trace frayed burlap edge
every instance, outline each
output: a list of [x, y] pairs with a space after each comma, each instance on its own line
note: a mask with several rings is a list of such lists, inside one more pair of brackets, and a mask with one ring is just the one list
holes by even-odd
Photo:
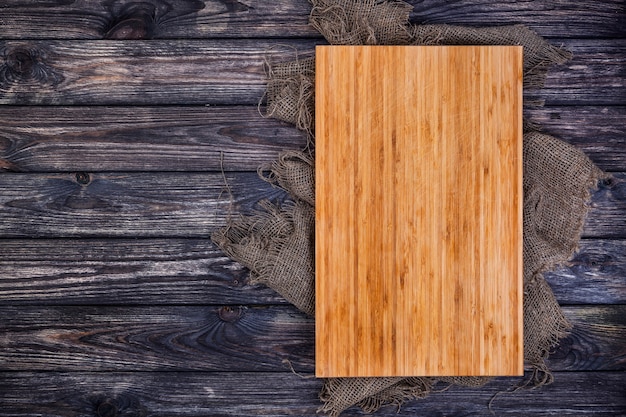
[[278, 159], [265, 171], [260, 169], [259, 174], [263, 179], [288, 191], [293, 201], [281, 205], [262, 200], [259, 204], [259, 208], [248, 215], [242, 215], [229, 219], [227, 226], [214, 232], [211, 237], [214, 243], [230, 257], [250, 269], [250, 285], [262, 284], [272, 288], [300, 310], [309, 315], [314, 315], [315, 300], [314, 273], [314, 192], [314, 166], [312, 157], [301, 152], [288, 151], [280, 154]]
[[[457, 385], [469, 387], [482, 387], [491, 379], [486, 377], [453, 377], [443, 378], [411, 377], [405, 378], [399, 377], [397, 378], [337, 378], [327, 379], [320, 393], [320, 398], [323, 404], [317, 411], [322, 413], [326, 413], [331, 417], [337, 417], [346, 409], [356, 405], [367, 413], [374, 413], [384, 405], [395, 405], [399, 407], [407, 401], [426, 398], [433, 390], [434, 385], [439, 382], [451, 385]], [[350, 393], [352, 389], [357, 389], [361, 399], [355, 403], [353, 398], [344, 394]]]
[[367, 413], [372, 413], [376, 411], [382, 406], [388, 404], [400, 405], [410, 399], [425, 398], [432, 389], [433, 379], [427, 378], [414, 377], [412, 378], [359, 378], [358, 383], [362, 399], [355, 404], [350, 397], [346, 398], [344, 393], [349, 391], [352, 384], [355, 379], [351, 378], [339, 378], [327, 379], [320, 393], [320, 398], [323, 403], [318, 412], [327, 413], [332, 417], [336, 417], [344, 410], [354, 405], [360, 407]]
[[386, 45], [409, 44], [412, 38], [411, 29], [409, 25], [409, 16], [414, 6], [401, 1], [357, 0], [311, 0], [312, 8], [309, 20], [310, 24], [315, 28], [333, 45]]
[[[558, 345], [560, 339], [568, 335], [571, 328], [543, 274], [566, 264], [578, 250], [592, 192], [597, 189], [598, 181], [609, 179], [610, 175], [603, 172], [580, 150], [554, 137], [537, 132], [529, 132], [524, 135], [524, 339], [524, 355], [526, 363], [532, 368], [532, 375], [526, 384], [535, 387], [553, 383], [553, 376], [545, 362], [551, 350]], [[558, 237], [548, 242], [541, 239], [541, 234]]]
[[[524, 47], [524, 89], [540, 88], [544, 85], [548, 69], [551, 65], [564, 63], [571, 59], [572, 53], [550, 44], [532, 30], [522, 25], [514, 25], [480, 28], [441, 24], [433, 25], [415, 25], [408, 22], [412, 5], [399, 1], [357, 0], [314, 0], [309, 23], [323, 34], [330, 44], [351, 45], [457, 45], [461, 44], [490, 45], [519, 45]], [[268, 59], [266, 63], [268, 79], [266, 116], [292, 123], [299, 129], [307, 132], [312, 140], [315, 119], [314, 115], [315, 57], [308, 57], [289, 62], [274, 63]], [[526, 105], [539, 103], [525, 101]]]
[[285, 63], [273, 63], [268, 60], [266, 61], [267, 73], [267, 87], [266, 91], [267, 105], [263, 117], [272, 117], [293, 124], [300, 130], [307, 132], [311, 138], [314, 126], [315, 114], [314, 94], [315, 84], [315, 60], [312, 56]]
[[312, 206], [315, 206], [315, 176], [314, 161], [311, 156], [302, 152], [294, 151], [286, 151], [281, 153], [276, 161], [273, 161], [269, 167], [260, 167], [258, 171], [261, 178], [274, 185], [277, 185], [287, 191], [292, 197], [306, 202]]

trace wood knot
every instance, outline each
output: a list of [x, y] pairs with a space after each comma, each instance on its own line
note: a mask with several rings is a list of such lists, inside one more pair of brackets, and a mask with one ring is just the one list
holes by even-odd
[[16, 156], [17, 147], [11, 139], [0, 137], [0, 171], [11, 171], [16, 172], [21, 171], [19, 167], [13, 160]]
[[156, 13], [156, 8], [153, 4], [141, 2], [139, 3], [130, 3], [125, 5], [119, 10], [118, 15], [114, 17], [104, 35], [105, 39], [152, 39], [157, 28]]
[[0, 66], [0, 87], [5, 88], [14, 83], [32, 83], [55, 86], [61, 83], [65, 78], [45, 62], [45, 53], [36, 47], [20, 45], [22, 46], [7, 47], [3, 52], [3, 62]]
[[608, 188], [613, 188], [617, 183], [616, 179], [614, 177], [610, 176], [607, 177], [602, 179], [601, 179], [599, 183], [601, 187]]
[[136, 397], [127, 394], [123, 394], [116, 397], [112, 397], [101, 395], [95, 396], [90, 398], [93, 405], [93, 409], [95, 417], [146, 417], [148, 414], [148, 410], [142, 405]]
[[244, 314], [244, 309], [241, 307], [237, 307], [225, 306], [218, 309], [218, 315], [221, 321], [232, 323], [238, 321]]
[[84, 185], [85, 185], [89, 184], [90, 180], [90, 176], [88, 173], [84, 172], [79, 172], [77, 173], [76, 174], [76, 180], [79, 184]]
[[19, 172], [19, 168], [17, 165], [10, 161], [5, 159], [0, 158], [0, 171], [4, 171]]
[[104, 39], [111, 39], [123, 40], [134, 39], [151, 39], [158, 36], [161, 22], [177, 17], [196, 12], [205, 7], [204, 1], [194, 0], [185, 0], [176, 2], [176, 7], [172, 6], [171, 1], [161, 0], [138, 1], [134, 2], [127, 2], [120, 0], [111, 0], [105, 3], [108, 8], [111, 15], [111, 19], [105, 28]]
[[36, 55], [31, 51], [27, 49], [21, 48], [17, 48], [9, 53], [6, 58], [7, 65], [14, 73], [18, 74], [22, 74], [26, 76], [32, 76], [33, 72], [33, 68], [36, 63]]
[[105, 400], [97, 406], [96, 413], [97, 417], [117, 417], [118, 413], [118, 409], [116, 404], [110, 400]]

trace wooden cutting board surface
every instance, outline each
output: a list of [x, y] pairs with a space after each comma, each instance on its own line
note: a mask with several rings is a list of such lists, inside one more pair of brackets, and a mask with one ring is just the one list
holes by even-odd
[[378, 376], [519, 375], [523, 374], [522, 256], [522, 47], [499, 46], [319, 46], [316, 52], [316, 373], [317, 377]]

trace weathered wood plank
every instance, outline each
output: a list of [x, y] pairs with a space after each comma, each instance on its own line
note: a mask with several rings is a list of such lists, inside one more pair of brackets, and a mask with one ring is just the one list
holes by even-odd
[[539, 123], [544, 132], [555, 136], [581, 149], [602, 169], [608, 171], [622, 171], [626, 165], [626, 107], [573, 107], [545, 106], [547, 107], [525, 109], [525, 115], [529, 120]]
[[[248, 285], [248, 271], [239, 264], [230, 260], [207, 239], [47, 239], [23, 240], [2, 239], [0, 244], [0, 298], [4, 305], [163, 305], [208, 304], [227, 305], [286, 304], [285, 300], [273, 291], [261, 286]], [[582, 240], [580, 252], [574, 257], [571, 265], [548, 274], [547, 278], [561, 304], [626, 304], [626, 240]]]
[[583, 237], [599, 237], [622, 238], [626, 237], [626, 173], [614, 173], [612, 178], [601, 182], [598, 190], [593, 196], [591, 200], [590, 207], [585, 223], [583, 231]]
[[8, 240], [0, 240], [0, 299], [4, 305], [13, 304], [41, 305], [46, 304], [92, 305], [123, 304], [139, 305], [186, 304], [216, 304], [221, 305], [286, 303], [279, 295], [263, 286], [248, 286], [248, 270], [228, 258], [208, 239], [137, 239], [133, 240], [115, 239], [66, 239]]
[[626, 240], [591, 240], [583, 239], [580, 243], [580, 250], [565, 267], [560, 268], [553, 272], [544, 275], [552, 288], [558, 301], [562, 304], [626, 304]]
[[618, 306], [564, 307], [564, 313], [574, 327], [570, 335], [563, 339], [556, 350], [552, 352], [548, 360], [549, 369], [562, 370], [626, 370], [626, 306], [620, 305]]
[[287, 149], [303, 149], [306, 145], [306, 135], [287, 123], [261, 117], [257, 107], [119, 107], [31, 107], [11, 106], [2, 108], [2, 122], [0, 126], [0, 160], [5, 169], [17, 171], [101, 171], [226, 171], [239, 170], [256, 171], [258, 167], [275, 160], [279, 151]]
[[[265, 40], [227, 40], [213, 41], [182, 40], [176, 41], [0, 41], [0, 104], [41, 104], [45, 105], [76, 104], [120, 105], [197, 104], [257, 104], [264, 93], [265, 79], [264, 60], [273, 47], [272, 57], [285, 60], [292, 59], [295, 50], [288, 48], [277, 48], [277, 42]], [[289, 46], [303, 50], [312, 50], [314, 41], [289, 41]]]
[[[561, 44], [575, 55], [573, 59], [564, 64], [555, 66], [549, 71], [544, 88], [538, 92], [530, 91], [526, 95], [530, 98], [536, 98], [545, 99], [546, 105], [591, 105], [595, 104], [618, 105], [624, 105], [624, 98], [626, 94], [626, 79], [623, 74], [626, 67], [626, 43], [623, 39], [597, 41], [591, 40], [564, 40], [551, 40], [555, 44]], [[607, 95], [606, 99], [597, 97], [593, 95]]]
[[[221, 0], [163, 0], [119, 1], [81, 0], [58, 2], [25, 2], [17, 0], [8, 0], [9, 3], [0, 8], [0, 20], [4, 27], [0, 33], [0, 39], [151, 39], [186, 38], [287, 37], [320, 36], [318, 32], [308, 25], [308, 17], [311, 7], [307, 0], [288, 0], [284, 1], [266, 0], [243, 1]], [[601, 20], [611, 26], [610, 15]]]
[[[81, 371], [123, 370], [130, 371], [188, 371], [192, 370], [223, 371], [284, 371], [288, 367], [282, 362], [288, 359], [299, 372], [314, 373], [314, 320], [290, 306], [259, 307], [205, 306], [188, 307], [172, 306], [156, 307], [152, 306], [128, 307], [60, 306], [56, 307], [24, 306], [15, 307], [3, 306], [0, 310], [0, 327], [3, 331], [0, 341], [0, 370]], [[550, 368], [555, 371], [626, 370], [626, 305], [606, 306], [568, 306], [563, 310], [574, 326], [572, 334], [566, 338], [549, 362]]]
[[[260, 117], [256, 106], [238, 107], [41, 107], [5, 106], [2, 110], [0, 129], [0, 163], [4, 169], [33, 172], [49, 172], [75, 170], [88, 171], [175, 171], [256, 170], [258, 166], [273, 160], [278, 152], [285, 149], [302, 149], [306, 143], [305, 135], [290, 125], [276, 120]], [[622, 171], [626, 165], [626, 107], [589, 107], [549, 106], [540, 108], [529, 108], [524, 112], [529, 119], [542, 125], [545, 132], [556, 136], [582, 149], [603, 169], [611, 171]]]
[[[306, 0], [209, 1], [153, 0], [138, 2], [107, 2], [103, 4], [96, 0], [79, 0], [71, 2], [28, 2], [9, 0], [0, 11], [0, 21], [3, 27], [0, 37], [7, 39], [82, 39], [123, 38], [128, 39], [238, 37], [287, 37], [320, 36], [308, 23], [308, 16], [311, 6]], [[410, 20], [417, 22], [474, 25], [496, 25], [525, 23], [545, 36], [560, 37], [621, 37], [625, 36], [624, 7], [622, 0], [578, 1], [574, 0], [518, 2], [494, 3], [488, 0], [460, 0], [443, 2], [436, 0], [407, 0], [415, 7]]]
[[[267, 198], [272, 200], [282, 198], [284, 192], [267, 184], [254, 173], [228, 173], [224, 176], [220, 173], [199, 174], [195, 173], [131, 173], [90, 174], [81, 172], [74, 174], [21, 174], [5, 173], [0, 176], [0, 237], [52, 237], [56, 238], [72, 236], [93, 237], [97, 236], [118, 237], [196, 237], [207, 238], [215, 228], [225, 225], [229, 215], [251, 209], [260, 199]], [[228, 193], [229, 188], [233, 194], [232, 201]]]
[[[314, 45], [320, 40], [285, 40], [282, 48], [277, 41], [263, 40], [181, 40], [177, 41], [135, 41], [131, 43], [118, 41], [0, 41], [0, 104], [32, 105], [36, 104], [73, 105], [146, 105], [169, 104], [256, 105], [263, 95], [266, 77], [263, 66], [264, 59], [271, 53], [275, 61], [295, 59], [294, 49], [312, 53]], [[623, 105], [625, 82], [622, 71], [626, 63], [626, 44], [621, 40], [562, 39], [562, 44], [576, 54], [573, 60], [551, 71], [544, 89], [528, 96], [534, 99], [545, 99], [547, 104], [570, 105]]]
[[[200, 372], [180, 373], [165, 372], [155, 373], [57, 373], [6, 372], [0, 379], [0, 389], [4, 394], [0, 399], [3, 413], [16, 417], [94, 415], [100, 410], [102, 415], [138, 416], [143, 415], [168, 417], [174, 415], [183, 417], [226, 416], [246, 417], [265, 416], [286, 416], [317, 417], [316, 409], [321, 405], [318, 395], [322, 382], [317, 379], [302, 379], [292, 373], [204, 373]], [[623, 392], [625, 374], [620, 372], [566, 372], [555, 374], [555, 383], [535, 390], [523, 389], [511, 394], [501, 394], [492, 402], [495, 414], [517, 417], [539, 416], [594, 417], [623, 416], [626, 408], [626, 397]], [[435, 393], [424, 399], [411, 401], [401, 407], [387, 406], [377, 412], [376, 416], [386, 417], [441, 416], [453, 417], [489, 415], [488, 404], [494, 395], [515, 385], [519, 379], [511, 378], [500, 378], [479, 389], [453, 387], [446, 391]], [[346, 411], [342, 416], [351, 417], [368, 415], [354, 408]]]
[[[511, 394], [501, 394], [492, 402], [492, 410], [498, 416], [576, 416], [623, 416], [626, 409], [626, 397], [623, 392], [625, 377], [624, 373], [597, 372], [584, 374], [578, 373], [556, 373], [554, 384], [535, 390], [523, 389]], [[486, 406], [496, 393], [501, 393], [516, 384], [515, 380], [499, 378], [482, 389], [452, 388], [450, 394], [435, 394], [424, 400], [418, 400], [402, 406], [400, 413], [409, 416], [413, 415], [470, 416], [487, 416], [491, 413]], [[395, 416], [396, 407], [387, 407], [382, 415], [389, 417]]]
[[[80, 173], [28, 174], [4, 173], [0, 175], [0, 237], [55, 237], [197, 237], [206, 238], [214, 228], [224, 225], [231, 209], [228, 188], [233, 192], [233, 214], [240, 209], [248, 210], [263, 198], [275, 199], [284, 196], [283, 191], [271, 187], [252, 172], [226, 173], [225, 180], [221, 173]], [[600, 190], [593, 195], [591, 207], [583, 233], [583, 237], [626, 238], [626, 173], [615, 173], [615, 179], [600, 186]]]
[[287, 359], [298, 369], [313, 369], [314, 345], [313, 340], [314, 324], [312, 320], [292, 307], [192, 307], [96, 307], [90, 306], [22, 307], [0, 307], [0, 320], [2, 331], [0, 339], [0, 370], [70, 370], [74, 371], [105, 370], [179, 371], [198, 370], [251, 371], [284, 371], [290, 369], [282, 361]]
[[622, 0], [582, 1], [575, 0], [494, 2], [489, 0], [455, 0], [443, 2], [436, 0], [406, 0], [407, 2], [416, 5], [410, 20], [422, 23], [443, 23], [475, 26], [480, 25], [492, 25], [525, 24], [544, 36], [553, 37], [623, 37], [626, 33], [626, 21], [624, 4]]

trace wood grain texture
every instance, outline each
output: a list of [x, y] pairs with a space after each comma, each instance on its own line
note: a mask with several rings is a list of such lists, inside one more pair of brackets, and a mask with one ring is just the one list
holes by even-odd
[[2, 109], [2, 122], [0, 126], [0, 157], [6, 169], [22, 172], [89, 171], [222, 171], [256, 171], [259, 166], [268, 164], [275, 159], [280, 151], [287, 149], [303, 149], [306, 145], [306, 136], [292, 126], [274, 119], [263, 118], [256, 107], [135, 107], [33, 107], [11, 106]]
[[9, 0], [0, 9], [0, 21], [4, 30], [0, 33], [0, 39], [134, 39], [215, 38], [282, 37], [321, 36], [308, 23], [308, 17], [311, 7], [307, 0], [274, 1], [270, 0], [144, 0], [138, 1], [116, 0], [112, 1], [90, 0], [75, 0], [54, 2], [25, 2], [14, 0]]
[[[318, 394], [322, 382], [314, 379], [302, 379], [291, 373], [216, 373], [193, 372], [181, 373], [168, 372], [150, 373], [60, 373], [4, 372], [0, 381], [0, 388], [5, 394], [0, 400], [3, 412], [15, 417], [31, 417], [43, 415], [50, 417], [64, 417], [78, 415], [92, 416], [102, 404], [112, 404], [120, 417], [146, 415], [158, 417], [179, 416], [183, 417], [230, 416], [236, 417], [283, 416], [316, 417], [319, 404]], [[621, 417], [626, 407], [626, 397], [623, 392], [624, 372], [564, 372], [555, 374], [555, 383], [538, 390], [520, 390], [513, 394], [501, 394], [493, 401], [493, 409], [497, 414], [515, 417], [528, 417], [529, 409], [536, 417]], [[496, 393], [509, 389], [519, 379], [499, 378], [482, 389], [454, 387], [421, 400], [412, 401], [399, 408], [394, 406], [384, 407], [374, 415], [383, 417], [413, 417], [417, 415], [458, 417], [490, 415], [487, 405]], [[341, 415], [346, 417], [371, 416], [353, 407]]]
[[0, 321], [3, 332], [0, 338], [0, 370], [40, 370], [107, 371], [111, 370], [172, 371], [208, 370], [215, 371], [288, 371], [289, 367], [282, 360], [288, 360], [297, 368], [312, 364], [314, 352], [312, 320], [292, 307], [270, 308], [256, 308], [228, 306], [156, 307], [146, 305], [135, 307], [102, 307], [84, 306], [36, 307], [0, 307]]
[[286, 303], [283, 299], [264, 286], [253, 286], [248, 284], [249, 271], [223, 254], [209, 239], [170, 239], [70, 239], [0, 240], [0, 299], [4, 305], [42, 305], [49, 304], [92, 305], [123, 304], [137, 305], [192, 304], [245, 305]]
[[[110, 1], [88, 0], [45, 2], [25, 2], [17, 0], [6, 0], [0, 9], [1, 39], [89, 39], [114, 38], [123, 39], [173, 38], [252, 37], [315, 37], [320, 35], [307, 23], [311, 5], [305, 0], [272, 1], [268, 0], [243, 1], [216, 0], [189, 1], [179, 0]], [[625, 37], [624, 6], [622, 0], [600, 0], [589, 2], [570, 0], [542, 0], [494, 3], [488, 0], [459, 0], [442, 2], [437, 0], [408, 0], [415, 7], [410, 17], [413, 22], [477, 25], [527, 24], [545, 37]]]
[[[0, 368], [4, 371], [72, 371], [79, 372], [120, 370], [148, 372], [159, 371], [256, 371], [289, 372], [289, 366], [282, 361], [289, 360], [296, 371], [311, 375], [314, 371], [315, 322], [291, 306], [254, 307], [209, 305], [189, 306], [141, 306], [0, 306], [0, 323], [3, 333], [0, 339]], [[571, 335], [565, 338], [548, 360], [552, 371], [571, 371], [626, 370], [625, 354], [626, 305], [607, 306], [564, 306], [564, 313], [574, 326]]]
[[[237, 40], [115, 41], [0, 41], [0, 104], [35, 105], [192, 105], [257, 105], [263, 95], [266, 78], [263, 67], [265, 58], [270, 56], [273, 62], [295, 60], [294, 48], [299, 51], [299, 56], [313, 52], [315, 44], [324, 44], [320, 39], [268, 40], [241, 39]], [[548, 105], [624, 105], [624, 83], [623, 70], [626, 60], [626, 47], [621, 40], [556, 39], [555, 42], [574, 52], [574, 59], [563, 66], [555, 66], [550, 72], [544, 89], [527, 94], [528, 98], [545, 100]]]
[[[583, 233], [583, 237], [598, 237], [621, 238], [626, 237], [626, 173], [613, 173], [611, 179], [604, 181], [599, 184], [598, 190], [592, 198], [589, 211], [586, 218]], [[608, 227], [612, 223], [615, 227]]]
[[329, 46], [316, 49], [316, 376], [321, 377], [387, 376], [520, 375], [523, 361], [522, 309], [522, 47], [361, 47]]
[[591, 370], [617, 370], [622, 371], [626, 370], [626, 305], [617, 306], [602, 306], [578, 308], [570, 307], [564, 309], [564, 313], [574, 327], [571, 334], [559, 342], [559, 346], [551, 353], [548, 362], [549, 369], [570, 370], [586, 369]]
[[[626, 67], [626, 43], [621, 39], [593, 40], [579, 39], [575, 40], [555, 39], [550, 41], [555, 44], [563, 46], [574, 54], [572, 59], [564, 64], [551, 67], [546, 79], [545, 87], [538, 91], [527, 91], [524, 97], [544, 99], [547, 105], [612, 105], [623, 106], [626, 93], [626, 79], [623, 74]], [[601, 41], [604, 46], [598, 46]]]
[[[12, 41], [0, 43], [0, 102], [12, 104], [0, 106], [0, 170], [25, 171], [19, 175], [0, 173], [0, 323], [9, 319], [20, 344], [19, 351], [0, 350], [0, 414], [23, 417], [122, 416], [318, 416], [320, 381], [294, 376], [281, 359], [290, 359], [299, 373], [313, 373], [314, 323], [286, 304], [274, 291], [246, 284], [247, 270], [226, 258], [210, 243], [207, 232], [227, 218], [228, 194], [218, 171], [252, 171], [280, 148], [299, 149], [302, 138], [289, 126], [255, 116], [264, 85], [263, 59], [269, 55], [276, 63], [308, 52], [323, 39], [308, 23], [308, 0], [0, 0], [0, 39]], [[625, 180], [624, 71], [626, 26], [623, 0], [541, 0], [494, 2], [487, 0], [409, 0], [416, 7], [411, 17], [416, 22], [485, 25], [523, 23], [576, 53], [573, 62], [552, 69], [547, 89], [534, 94], [549, 101], [546, 107], [527, 111], [549, 132], [583, 149], [601, 168], [615, 172], [617, 180]], [[626, 416], [623, 307], [600, 304], [625, 304], [626, 196], [620, 182], [602, 185], [594, 200], [581, 249], [571, 265], [547, 275], [560, 303], [579, 305], [563, 309], [575, 328], [548, 360], [557, 380], [550, 386], [497, 396], [492, 407], [498, 416]], [[501, 379], [479, 390], [457, 388], [397, 407], [384, 407], [376, 416], [488, 416], [487, 402], [519, 380]], [[250, 174], [227, 174], [237, 209], [250, 207], [257, 198], [283, 196]], [[10, 342], [0, 324], [0, 344]], [[365, 416], [352, 408], [343, 416]], [[6, 370], [15, 357], [20, 365]], [[167, 211], [178, 203], [182, 211]]]
[[[248, 270], [229, 259], [207, 239], [4, 239], [0, 240], [0, 299], [4, 305], [181, 305], [196, 304], [240, 305], [287, 304], [284, 299], [266, 287], [248, 285]], [[582, 240], [580, 252], [573, 258], [571, 265], [546, 275], [560, 304], [626, 304], [626, 240]]]
[[606, 171], [622, 171], [626, 165], [626, 107], [614, 106], [587, 106], [583, 107], [571, 106], [547, 106], [538, 108], [528, 108], [523, 112], [530, 121], [540, 124], [542, 131], [559, 138], [583, 150], [596, 165]]
[[495, 3], [489, 0], [451, 0], [443, 2], [435, 0], [407, 0], [416, 7], [411, 14], [412, 20], [422, 23], [436, 23], [455, 24], [472, 26], [487, 25], [526, 24], [543, 36], [552, 37], [624, 37], [626, 33], [626, 22], [623, 0], [604, 0], [592, 2], [584, 2], [573, 0], [539, 1], [516, 1]]
[[565, 266], [554, 271], [544, 274], [558, 301], [562, 304], [626, 304], [626, 240], [591, 240], [583, 239], [580, 243], [580, 250]]
[[[228, 218], [234, 213], [250, 211], [260, 199], [283, 200], [285, 193], [259, 178], [256, 172], [222, 174], [217, 172], [209, 173], [92, 173], [78, 172], [63, 174], [21, 174], [5, 173], [0, 175], [0, 235], [4, 237], [95, 237], [99, 236], [116, 237], [200, 237], [207, 238], [214, 229], [225, 225]], [[229, 188], [234, 196], [229, 196]]]
[[[276, 42], [264, 40], [228, 40], [212, 41], [181, 40], [175, 41], [0, 41], [0, 104], [32, 105], [95, 104], [99, 105], [218, 104], [230, 105], [257, 104], [263, 95], [266, 82], [264, 59], [270, 55], [279, 60], [289, 60], [293, 55], [293, 49], [277, 47]], [[305, 50], [312, 50], [314, 42], [304, 41], [291, 41], [290, 46]]]

